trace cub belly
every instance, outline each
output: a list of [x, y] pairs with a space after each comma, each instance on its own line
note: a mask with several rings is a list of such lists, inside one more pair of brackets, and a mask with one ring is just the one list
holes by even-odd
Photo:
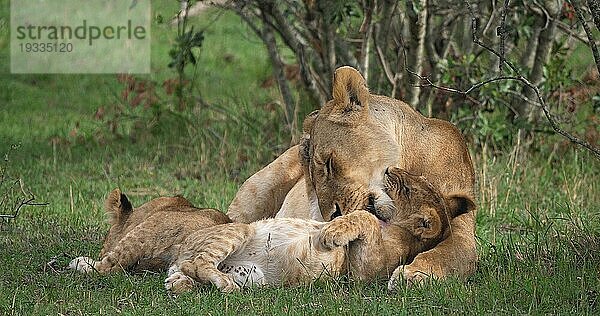
[[218, 270], [231, 275], [237, 284], [241, 286], [262, 285], [297, 284], [308, 282], [323, 277], [332, 277], [340, 274], [344, 266], [345, 253], [342, 247], [330, 250], [321, 248], [319, 241], [319, 234], [325, 223], [311, 220], [288, 218], [263, 220], [250, 224], [255, 233], [251, 239], [247, 241], [243, 247], [229, 256], [219, 265]]

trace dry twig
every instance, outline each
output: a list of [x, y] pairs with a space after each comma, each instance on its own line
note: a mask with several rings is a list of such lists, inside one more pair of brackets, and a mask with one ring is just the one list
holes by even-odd
[[[23, 206], [41, 206], [48, 205], [48, 203], [35, 203], [35, 197], [31, 192], [27, 193], [25, 190], [23, 182], [20, 178], [12, 180], [8, 179], [7, 170], [6, 166], [9, 162], [9, 153], [6, 153], [4, 159], [4, 166], [0, 165], [0, 190], [2, 194], [0, 198], [0, 212], [2, 212], [6, 209], [10, 209], [8, 214], [0, 214], [0, 219], [14, 219], [18, 216], [19, 212]], [[20, 191], [21, 198], [14, 199], [13, 194], [16, 190]], [[12, 145], [11, 150], [18, 148], [18, 145]]]
[[27, 193], [25, 192], [22, 180], [17, 178], [13, 183], [2, 198], [0, 202], [0, 207], [4, 206], [9, 203], [9, 196], [12, 190], [15, 186], [19, 185], [20, 190], [24, 197], [15, 202], [10, 214], [0, 214], [0, 218], [5, 219], [14, 219], [18, 216], [19, 212], [23, 206], [44, 206], [49, 204], [47, 203], [35, 203], [35, 196], [31, 192]]

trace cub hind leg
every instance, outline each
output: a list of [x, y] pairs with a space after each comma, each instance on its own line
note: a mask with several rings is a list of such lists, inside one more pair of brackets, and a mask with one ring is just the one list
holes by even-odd
[[107, 274], [112, 272], [121, 271], [131, 267], [147, 254], [151, 253], [151, 249], [146, 249], [153, 245], [148, 245], [148, 239], [152, 234], [152, 230], [148, 229], [147, 225], [141, 224], [139, 227], [133, 230], [126, 235], [109, 251], [101, 258], [97, 261], [87, 257], [77, 257], [70, 262], [68, 268], [83, 273], [88, 273], [96, 271], [102, 274]]
[[239, 285], [236, 284], [234, 279], [231, 275], [224, 273], [218, 269], [219, 264], [232, 254], [246, 245], [247, 241], [253, 237], [254, 233], [253, 229], [247, 224], [235, 223], [231, 223], [203, 229], [191, 235], [186, 239], [179, 259], [175, 265], [169, 269], [169, 275], [165, 282], [165, 288], [175, 293], [179, 293], [192, 289], [194, 282], [207, 283], [212, 283], [223, 292], [231, 292], [239, 289]]

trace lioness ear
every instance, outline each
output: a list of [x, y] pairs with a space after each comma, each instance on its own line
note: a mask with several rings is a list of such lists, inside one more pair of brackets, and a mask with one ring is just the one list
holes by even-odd
[[126, 219], [128, 215], [132, 212], [133, 208], [126, 195], [122, 193], [118, 188], [110, 192], [105, 202], [105, 209], [107, 213], [111, 215], [110, 222], [111, 225], [119, 224]]
[[310, 134], [311, 132], [317, 117], [319, 113], [319, 110], [315, 110], [306, 116], [303, 123], [303, 134]]
[[462, 194], [452, 194], [445, 198], [447, 207], [447, 214], [450, 219], [452, 219], [460, 215], [467, 213], [476, 209], [475, 203], [472, 197]]
[[333, 86], [332, 90], [333, 98], [333, 102], [328, 103], [327, 106], [332, 106], [330, 114], [343, 116], [347, 118], [348, 114], [353, 116], [357, 113], [366, 113], [368, 109], [369, 92], [365, 80], [357, 70], [349, 66], [345, 66], [336, 69], [333, 80]]

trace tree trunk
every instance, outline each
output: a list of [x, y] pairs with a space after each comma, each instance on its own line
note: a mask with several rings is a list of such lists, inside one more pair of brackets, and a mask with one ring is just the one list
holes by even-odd
[[542, 26], [539, 25], [538, 20], [534, 25], [531, 36], [527, 42], [525, 50], [522, 54], [520, 60], [520, 64], [529, 70], [533, 67], [535, 53], [537, 49], [538, 41], [533, 39], [538, 39]]
[[[423, 67], [425, 46], [425, 42], [427, 27], [427, 16], [428, 10], [427, 5], [428, 0], [407, 1], [407, 12], [410, 22], [409, 26], [410, 36], [410, 41], [409, 50], [407, 58], [407, 65], [408, 69], [418, 75], [422, 75]], [[421, 83], [418, 77], [414, 75], [410, 75], [409, 85], [407, 92], [407, 102], [413, 107], [418, 108], [421, 89], [418, 85]]]
[[363, 10], [365, 17], [360, 29], [359, 32], [363, 34], [363, 39], [361, 44], [360, 57], [359, 61], [360, 63], [360, 69], [367, 83], [369, 79], [369, 60], [371, 41], [373, 27], [372, 20], [373, 16], [373, 12], [376, 8], [375, 7], [375, 3], [373, 0], [369, 0], [364, 3]]
[[[562, 1], [546, 0], [544, 4], [546, 10], [550, 16], [549, 21], [539, 21], [547, 26], [540, 31], [537, 41], [537, 45], [533, 65], [529, 76], [529, 80], [534, 86], [539, 86], [543, 79], [543, 69], [548, 60], [555, 35], [557, 27], [557, 20], [562, 8]], [[537, 110], [532, 108], [528, 100], [536, 100], [535, 92], [531, 89], [526, 87], [524, 93], [526, 99], [522, 100], [517, 108], [518, 115], [522, 118], [526, 118], [531, 122], [535, 121], [537, 117]], [[540, 16], [541, 19], [545, 19], [545, 16]]]
[[284, 104], [284, 112], [286, 121], [286, 125], [291, 135], [295, 135], [295, 125], [296, 120], [295, 113], [295, 101], [285, 76], [284, 64], [278, 52], [275, 38], [271, 27], [267, 24], [263, 22], [262, 38], [267, 48], [268, 53], [273, 69], [273, 74], [277, 82]]

